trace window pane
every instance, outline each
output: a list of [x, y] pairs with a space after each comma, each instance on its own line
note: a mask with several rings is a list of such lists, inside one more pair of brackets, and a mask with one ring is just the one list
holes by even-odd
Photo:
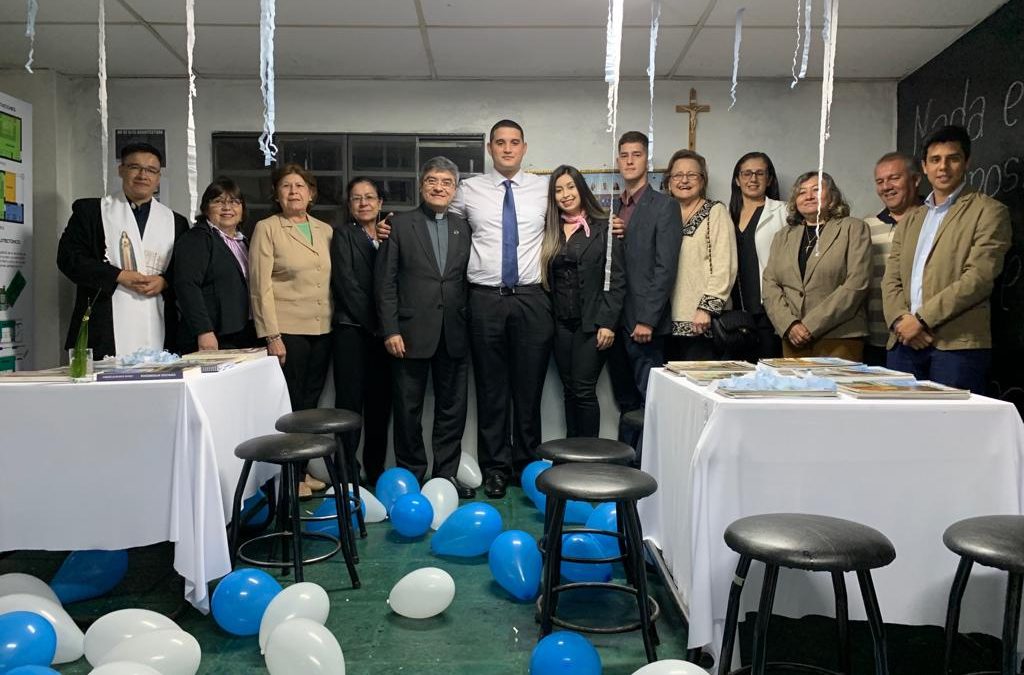
[[263, 155], [258, 146], [258, 135], [249, 136], [221, 135], [215, 134], [213, 139], [214, 151], [214, 164], [218, 171], [227, 173], [235, 169], [256, 169], [264, 166]]
[[375, 178], [377, 182], [383, 185], [384, 191], [385, 208], [390, 210], [391, 206], [413, 206], [418, 203], [419, 197], [415, 179], [409, 178]]
[[420, 141], [420, 164], [436, 156], [443, 156], [454, 162], [458, 166], [460, 173], [473, 174], [482, 173], [484, 169], [484, 149], [482, 140], [474, 142], [450, 141], [439, 141], [434, 138]]
[[356, 172], [363, 171], [398, 170], [416, 171], [416, 141], [415, 137], [387, 140], [375, 138], [362, 138], [354, 137], [350, 139], [352, 158], [352, 170]]
[[248, 205], [259, 204], [266, 204], [270, 202], [272, 191], [271, 181], [268, 173], [262, 176], [247, 175], [238, 175], [230, 176], [239, 186]]
[[345, 182], [342, 176], [334, 175], [316, 175], [317, 183], [317, 193], [316, 204], [321, 205], [325, 205], [340, 206], [344, 205], [344, 192]]
[[344, 167], [344, 144], [341, 136], [323, 135], [325, 136], [311, 138], [309, 142], [309, 166], [312, 170], [337, 171]]

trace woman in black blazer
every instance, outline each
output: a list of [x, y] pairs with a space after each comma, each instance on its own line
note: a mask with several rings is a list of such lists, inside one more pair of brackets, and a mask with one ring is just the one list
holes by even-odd
[[173, 253], [174, 288], [181, 317], [179, 342], [182, 352], [251, 347], [257, 343], [249, 302], [247, 241], [238, 229], [246, 214], [245, 201], [240, 189], [230, 178], [219, 177], [208, 186], [202, 196], [199, 215], [194, 226], [177, 239]]
[[606, 359], [607, 349], [613, 344], [625, 294], [625, 280], [620, 239], [613, 237], [610, 275], [606, 278], [606, 253], [609, 237], [608, 217], [576, 168], [564, 165], [554, 170], [550, 178], [546, 225], [541, 254], [543, 283], [551, 293], [555, 324], [554, 355], [563, 384], [567, 437], [585, 436], [598, 437], [600, 427], [600, 410], [596, 392], [597, 381]]
[[[376, 225], [382, 218], [381, 212], [383, 204], [380, 190], [372, 179], [356, 177], [348, 182], [346, 190], [351, 220], [335, 228], [331, 244], [331, 288], [334, 310], [332, 322], [333, 370], [337, 408], [352, 410], [362, 415], [364, 436], [363, 465], [368, 483], [372, 485], [383, 471], [386, 457], [391, 401], [390, 358], [385, 350], [378, 328], [377, 310], [374, 298], [374, 268], [379, 242], [376, 236]], [[359, 445], [360, 431], [350, 433], [344, 441], [352, 453]]]

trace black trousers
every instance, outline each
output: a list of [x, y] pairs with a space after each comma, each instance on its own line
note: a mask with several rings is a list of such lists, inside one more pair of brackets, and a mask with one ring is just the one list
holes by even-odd
[[336, 408], [350, 410], [363, 416], [362, 430], [349, 433], [343, 438], [347, 452], [354, 453], [358, 447], [361, 434], [364, 440], [362, 462], [369, 484], [374, 484], [384, 470], [388, 443], [388, 426], [391, 414], [391, 359], [383, 345], [382, 339], [355, 325], [335, 325], [332, 330], [332, 352]]
[[293, 411], [316, 408], [325, 382], [331, 354], [331, 334], [311, 335], [281, 334], [286, 350], [285, 362], [282, 367]]
[[600, 429], [600, 408], [596, 391], [597, 382], [606, 359], [607, 350], [598, 350], [596, 346], [596, 332], [583, 332], [581, 326], [569, 327], [560, 322], [556, 322], [554, 340], [554, 355], [563, 386], [566, 427], [566, 437], [598, 437]]
[[469, 300], [471, 343], [478, 411], [478, 460], [485, 477], [498, 472], [510, 477], [535, 459], [535, 449], [541, 442], [541, 398], [549, 361], [554, 327], [550, 298], [538, 285], [513, 295], [499, 295], [496, 289], [472, 285]]
[[448, 354], [442, 330], [441, 340], [433, 357], [428, 359], [391, 359], [393, 384], [395, 454], [397, 465], [411, 471], [421, 483], [426, 479], [427, 461], [423, 438], [422, 417], [428, 374], [432, 375], [434, 399], [434, 417], [432, 437], [433, 465], [432, 476], [437, 477], [454, 477], [457, 473], [461, 455], [461, 442], [465, 427], [468, 399], [468, 358], [454, 357]]
[[666, 361], [693, 361], [718, 360], [722, 358], [712, 339], [702, 336], [669, 336], [666, 341], [665, 351]]
[[[614, 396], [620, 412], [624, 413], [644, 407], [647, 384], [651, 368], [663, 366], [665, 362], [664, 353], [664, 336], [654, 335], [650, 343], [638, 344], [630, 336], [630, 332], [620, 326], [616, 333], [616, 337], [608, 352], [607, 363]], [[636, 447], [639, 441], [636, 433], [622, 424], [621, 413], [618, 440]]]

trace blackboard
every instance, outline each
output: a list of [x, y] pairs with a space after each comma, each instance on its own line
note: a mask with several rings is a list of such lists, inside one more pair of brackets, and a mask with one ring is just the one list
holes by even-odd
[[949, 123], [965, 126], [972, 139], [972, 151], [968, 173], [969, 185], [1007, 204], [1010, 210], [1013, 229], [1013, 244], [992, 297], [994, 350], [990, 394], [1011, 401], [1024, 415], [1024, 0], [1011, 0], [898, 85], [897, 128], [898, 148], [918, 157], [924, 138], [933, 130]]

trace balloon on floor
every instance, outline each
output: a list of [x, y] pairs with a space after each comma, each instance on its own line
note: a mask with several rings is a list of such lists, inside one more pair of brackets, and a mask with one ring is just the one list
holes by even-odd
[[47, 619], [33, 612], [25, 611], [11, 611], [0, 615], [0, 672], [6, 672], [19, 666], [46, 666], [52, 662], [56, 651], [57, 637], [54, 628]]
[[483, 482], [482, 474], [478, 462], [474, 457], [463, 452], [460, 457], [460, 462], [456, 477], [463, 484], [471, 488], [477, 488], [481, 486]]
[[601, 675], [602, 666], [599, 654], [592, 644], [580, 634], [569, 631], [557, 631], [541, 639], [532, 652], [529, 668], [530, 675]]
[[536, 542], [532, 536], [522, 530], [510, 530], [501, 533], [492, 543], [488, 555], [489, 567], [496, 582], [518, 601], [532, 601], [537, 597], [542, 569], [542, 558]]
[[435, 567], [426, 567], [411, 572], [400, 579], [391, 590], [387, 601], [392, 610], [405, 617], [415, 619], [422, 619], [431, 617], [441, 613], [450, 605], [455, 595], [455, 584], [453, 578], [445, 571]]
[[94, 666], [98, 666], [109, 651], [122, 642], [147, 632], [164, 629], [179, 629], [180, 627], [171, 619], [162, 614], [150, 610], [129, 608], [108, 613], [93, 622], [86, 631], [84, 640], [85, 654], [87, 661]]
[[65, 610], [58, 604], [46, 598], [27, 594], [13, 594], [0, 597], [0, 614], [19, 611], [31, 612], [41, 616], [50, 623], [56, 634], [56, 650], [51, 664], [69, 663], [80, 658], [84, 652], [84, 635]]
[[382, 503], [389, 514], [394, 503], [402, 495], [413, 493], [419, 493], [419, 484], [414, 475], [406, 469], [398, 467], [394, 467], [383, 472], [376, 482], [376, 497]]
[[430, 528], [434, 515], [433, 509], [430, 501], [423, 494], [404, 494], [396, 500], [390, 511], [390, 516], [394, 529], [404, 537], [414, 538], [424, 535]]
[[436, 531], [446, 519], [458, 506], [459, 498], [455, 487], [450, 480], [438, 477], [433, 478], [423, 485], [421, 491], [422, 495], [428, 499], [433, 509], [433, 517], [429, 527]]
[[264, 571], [251, 568], [241, 568], [230, 573], [219, 581], [211, 599], [211, 611], [217, 624], [227, 632], [240, 636], [246, 636], [258, 634], [263, 615], [273, 598], [282, 591], [280, 584], [272, 577]]
[[297, 617], [285, 621], [276, 627], [268, 639], [265, 658], [267, 669], [271, 675], [346, 675], [345, 662], [342, 650], [337, 640], [329, 630], [317, 622], [307, 618]]
[[142, 664], [152, 668], [163, 675], [196, 675], [201, 661], [201, 649], [197, 640], [191, 634], [179, 629], [160, 629], [135, 636], [116, 645], [101, 659], [101, 666], [116, 662], [126, 662]]
[[49, 584], [62, 604], [66, 604], [97, 597], [104, 595], [117, 586], [124, 577], [128, 567], [128, 554], [126, 550], [107, 551], [102, 549], [70, 552]]
[[326, 622], [330, 608], [330, 601], [326, 590], [318, 584], [307, 582], [300, 582], [292, 585], [278, 593], [271, 601], [263, 615], [259, 630], [259, 644], [261, 653], [265, 654], [270, 635], [277, 627], [286, 621], [297, 618], [309, 619], [322, 625]]
[[501, 533], [503, 526], [501, 515], [493, 506], [479, 502], [473, 502], [455, 510], [431, 538], [431, 549], [435, 554], [462, 557], [471, 557], [486, 554], [495, 538]]

